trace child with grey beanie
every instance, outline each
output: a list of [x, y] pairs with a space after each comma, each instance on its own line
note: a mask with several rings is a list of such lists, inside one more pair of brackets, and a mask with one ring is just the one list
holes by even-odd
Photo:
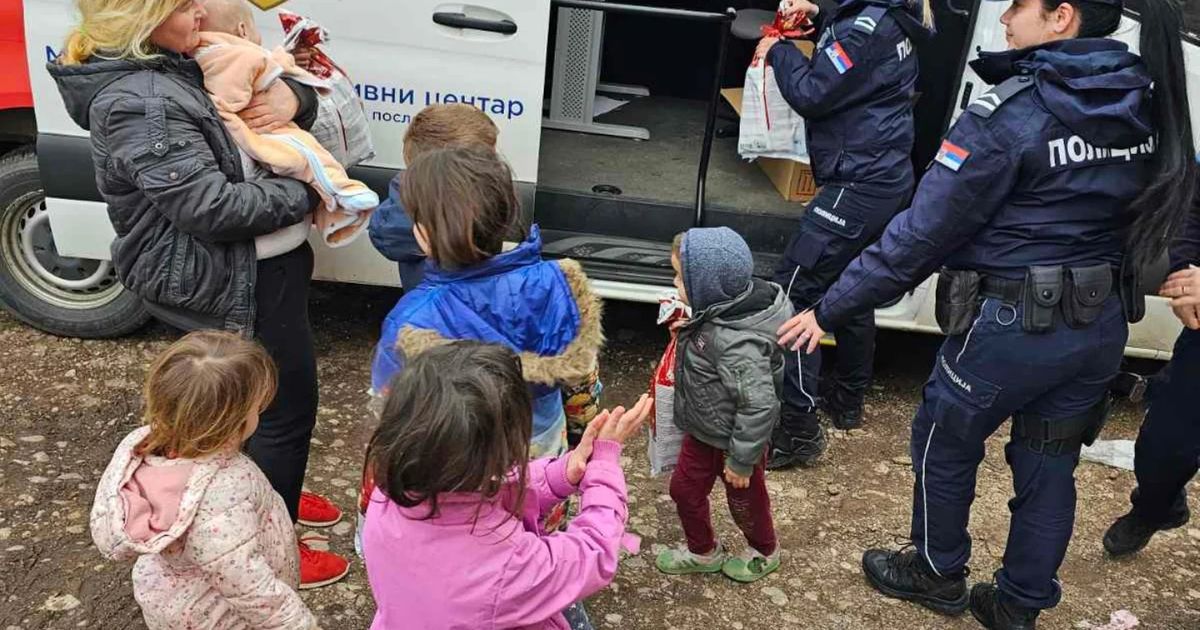
[[[776, 342], [776, 330], [793, 315], [791, 303], [780, 286], [754, 277], [754, 262], [746, 242], [732, 229], [723, 227], [692, 229], [676, 238], [671, 257], [680, 299], [691, 306], [694, 315], [677, 330], [675, 376], [674, 423], [686, 434], [670, 485], [687, 541], [686, 547], [663, 552], [656, 558], [656, 567], [668, 574], [722, 573], [739, 582], [753, 582], [777, 570], [781, 562], [764, 474], [767, 445], [780, 413], [779, 393], [783, 375], [783, 354]], [[731, 515], [750, 545], [743, 553], [731, 557], [717, 540], [709, 516], [709, 493], [717, 477], [724, 481]]]

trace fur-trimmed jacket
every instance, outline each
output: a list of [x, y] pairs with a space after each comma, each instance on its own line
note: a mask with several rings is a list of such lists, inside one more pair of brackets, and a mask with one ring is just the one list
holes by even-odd
[[534, 447], [558, 442], [565, 421], [561, 386], [583, 382], [594, 375], [603, 338], [601, 326], [602, 307], [579, 263], [572, 260], [542, 261], [540, 231], [535, 224], [523, 244], [466, 269], [446, 270], [427, 262], [424, 283], [406, 293], [385, 319], [372, 368], [372, 391], [384, 396], [393, 377], [402, 370], [405, 360], [439, 344], [465, 339], [505, 345], [520, 354], [525, 380], [530, 384], [533, 397]]

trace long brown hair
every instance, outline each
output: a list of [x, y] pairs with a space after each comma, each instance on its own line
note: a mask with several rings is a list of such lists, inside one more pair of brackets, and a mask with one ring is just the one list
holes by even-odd
[[532, 425], [532, 405], [527, 384], [523, 380], [519, 357], [505, 347], [472, 341], [458, 341], [428, 350], [415, 358], [391, 384], [378, 427], [368, 446], [367, 463], [378, 489], [394, 502], [407, 508], [428, 504], [427, 519], [439, 515], [439, 498], [448, 492], [479, 493], [482, 498], [475, 513], [502, 493], [516, 470], [516, 497], [506, 509], [517, 516], [523, 507]]
[[173, 344], [153, 362], [144, 385], [145, 407], [144, 418], [151, 431], [136, 448], [137, 454], [185, 458], [194, 458], [220, 451], [245, 432], [247, 418], [258, 413], [273, 399], [276, 388], [276, 368], [266, 351], [258, 344], [231, 333], [216, 331], [199, 331], [188, 334]]
[[514, 187], [510, 168], [492, 149], [479, 146], [461, 146], [442, 149], [433, 149], [418, 156], [405, 172], [401, 194], [405, 208], [414, 222], [423, 232], [428, 242], [429, 256], [442, 267], [456, 269], [471, 266], [500, 253], [506, 237], [524, 239], [519, 222], [520, 207]]

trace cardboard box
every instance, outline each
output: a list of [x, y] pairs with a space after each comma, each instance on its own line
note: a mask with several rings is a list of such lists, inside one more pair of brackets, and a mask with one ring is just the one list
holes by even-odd
[[[755, 161], [769, 178], [783, 197], [789, 202], [809, 202], [816, 194], [817, 188], [810, 164], [783, 159], [769, 158], [759, 158]], [[740, 117], [742, 109], [743, 87], [721, 89], [721, 94]], [[794, 44], [809, 58], [813, 50], [813, 43], [806, 41], [798, 41]]]
[[[816, 194], [817, 188], [810, 165], [792, 160], [773, 158], [758, 158], [754, 160], [772, 182], [785, 200], [792, 202], [809, 202]], [[742, 108], [743, 88], [725, 88], [720, 93], [737, 113], [741, 114]]]

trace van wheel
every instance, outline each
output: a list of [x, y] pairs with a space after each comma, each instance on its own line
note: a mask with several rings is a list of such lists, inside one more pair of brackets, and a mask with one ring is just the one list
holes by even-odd
[[0, 304], [17, 319], [51, 334], [87, 338], [100, 338], [122, 336], [140, 328], [149, 318], [139, 299], [120, 284], [109, 261], [60, 256], [55, 247], [36, 159], [32, 147], [22, 147], [0, 158]]

